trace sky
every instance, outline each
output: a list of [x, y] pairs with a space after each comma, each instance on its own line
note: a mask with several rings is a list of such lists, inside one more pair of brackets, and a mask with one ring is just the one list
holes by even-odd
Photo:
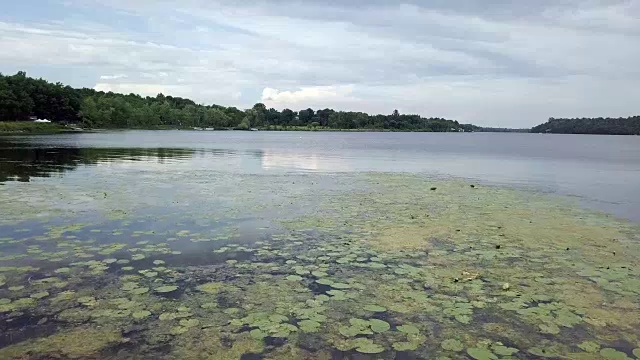
[[7, 75], [24, 70], [30, 76], [98, 90], [155, 96], [159, 93], [190, 98], [199, 103], [249, 108], [258, 102], [279, 109], [329, 108], [389, 115], [393, 110], [430, 117], [442, 117], [485, 126], [508, 127], [530, 127], [546, 121], [550, 117], [610, 117], [640, 115], [640, 0], [527, 0], [408, 0], [403, 2], [350, 0], [265, 0], [250, 1], [174, 0], [0, 0], [0, 72]]

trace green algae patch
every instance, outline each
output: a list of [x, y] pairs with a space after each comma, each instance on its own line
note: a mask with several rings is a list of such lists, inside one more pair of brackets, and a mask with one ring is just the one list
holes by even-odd
[[[565, 201], [539, 194], [489, 187], [470, 188], [466, 183], [402, 175], [360, 174], [332, 177], [342, 188], [319, 190], [311, 196], [283, 185], [279, 194], [253, 209], [239, 203], [251, 197], [229, 189], [229, 200], [239, 204], [233, 210], [223, 205], [199, 214], [185, 206], [165, 216], [121, 215], [110, 224], [84, 224], [86, 220], [66, 221], [72, 225], [54, 228], [45, 223], [44, 230], [16, 231], [0, 244], [0, 313], [7, 326], [7, 339], [24, 339], [28, 330], [49, 334], [58, 327], [58, 333], [16, 344], [9, 340], [1, 345], [1, 351], [32, 348], [21, 355], [42, 358], [100, 358], [108, 356], [237, 359], [243, 358], [286, 359], [326, 359], [343, 350], [355, 358], [388, 358], [399, 357], [449, 359], [574, 358], [578, 359], [629, 358], [640, 343], [640, 265], [640, 248], [637, 228], [605, 216], [575, 208]], [[82, 354], [65, 353], [53, 345], [50, 352], [37, 353], [45, 340], [79, 329], [120, 332], [127, 338], [121, 347], [119, 339]], [[243, 188], [271, 195], [280, 184], [258, 177], [244, 177]], [[244, 219], [255, 210], [277, 213], [280, 224], [248, 225]], [[167, 230], [153, 232], [159, 221]], [[218, 200], [224, 192], [208, 192]], [[291, 207], [306, 209], [288, 213]], [[92, 233], [94, 226], [105, 230]], [[209, 177], [201, 179], [209, 186]]]
[[25, 357], [32, 354], [56, 357], [74, 358], [83, 357], [90, 357], [98, 355], [100, 351], [112, 345], [120, 343], [123, 339], [119, 331], [111, 330], [106, 328], [100, 329], [96, 329], [88, 327], [82, 327], [60, 332], [48, 337], [16, 344], [0, 349], [0, 358], [4, 359]]

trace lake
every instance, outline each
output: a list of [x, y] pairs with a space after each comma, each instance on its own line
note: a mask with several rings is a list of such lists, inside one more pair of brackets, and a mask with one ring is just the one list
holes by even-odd
[[483, 133], [427, 133], [124, 131], [78, 134], [0, 137], [0, 359], [37, 357], [199, 359], [428, 359], [640, 358], [640, 137]]
[[[282, 172], [346, 173], [353, 172], [403, 172], [460, 177], [493, 184], [532, 188], [541, 191], [576, 197], [586, 205], [635, 221], [640, 221], [640, 138], [631, 136], [602, 136], [482, 133], [340, 133], [314, 132], [251, 132], [130, 131], [126, 132], [71, 135], [18, 137], [0, 140], [0, 178], [5, 180], [58, 175], [82, 167], [83, 176], [102, 176], [97, 168], [108, 163], [111, 169], [136, 171], [145, 166], [161, 168], [164, 160], [168, 160], [163, 171], [209, 170], [230, 173], [251, 173], [260, 174]], [[86, 149], [91, 149], [91, 157], [83, 154]]]

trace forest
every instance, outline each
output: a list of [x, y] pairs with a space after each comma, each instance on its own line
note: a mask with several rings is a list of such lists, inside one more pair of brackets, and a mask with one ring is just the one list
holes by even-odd
[[26, 121], [33, 117], [50, 120], [57, 123], [74, 124], [89, 128], [157, 129], [168, 128], [263, 129], [283, 130], [292, 129], [362, 129], [400, 131], [430, 131], [434, 132], [473, 131], [480, 128], [469, 124], [461, 124], [456, 121], [436, 117], [426, 118], [416, 115], [401, 114], [396, 110], [389, 115], [371, 115], [361, 112], [338, 111], [331, 109], [304, 109], [297, 111], [286, 109], [279, 111], [257, 102], [251, 109], [241, 109], [216, 105], [203, 105], [187, 99], [159, 94], [154, 97], [145, 97], [135, 94], [106, 93], [87, 88], [77, 89], [58, 83], [51, 83], [45, 80], [28, 77], [24, 71], [11, 76], [0, 75], [0, 121]]
[[633, 116], [625, 118], [568, 118], [551, 118], [545, 123], [532, 128], [530, 132], [537, 133], [552, 133], [575, 134], [596, 134], [619, 135], [640, 135], [640, 116]]

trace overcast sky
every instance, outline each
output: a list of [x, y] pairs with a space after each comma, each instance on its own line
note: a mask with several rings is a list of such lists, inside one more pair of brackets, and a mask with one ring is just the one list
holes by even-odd
[[24, 69], [28, 75], [99, 90], [154, 95], [160, 93], [191, 98], [198, 102], [248, 108], [258, 101], [278, 109], [329, 108], [387, 114], [398, 108], [399, 112], [444, 117], [486, 126], [527, 127], [546, 121], [547, 117], [624, 116], [640, 114], [640, 1], [538, 0], [519, 1], [499, 0], [410, 0], [405, 2], [350, 0], [265, 1], [157, 0], [22, 0], [6, 2], [0, 13], [0, 72], [8, 75]]

